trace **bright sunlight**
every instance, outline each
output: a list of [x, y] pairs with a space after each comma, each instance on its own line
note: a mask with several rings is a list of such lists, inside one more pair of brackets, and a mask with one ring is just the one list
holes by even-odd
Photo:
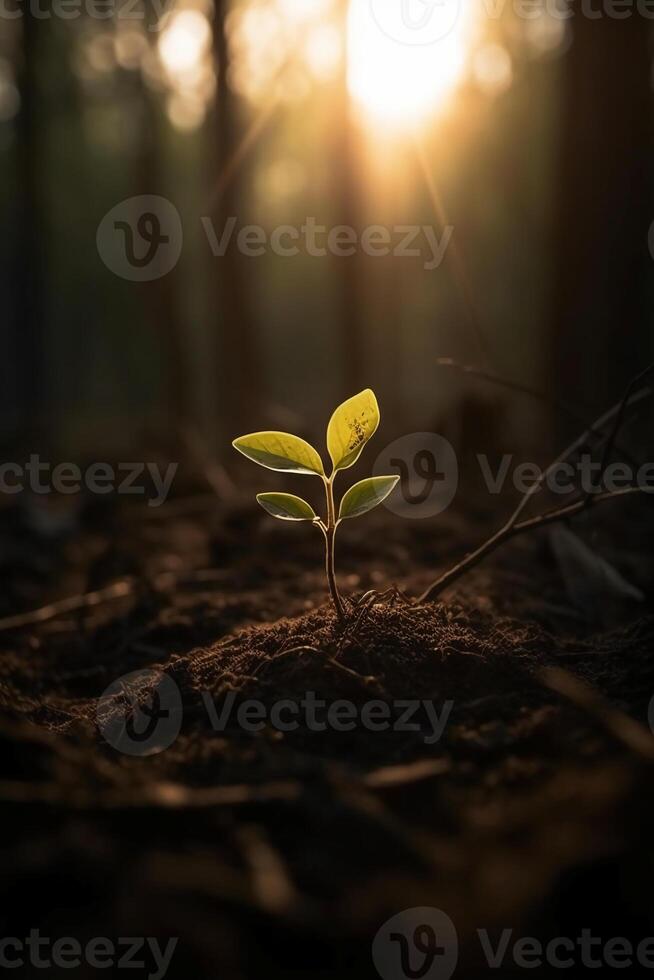
[[474, 23], [473, 4], [460, 4], [458, 0], [425, 1], [414, 0], [351, 0], [348, 27], [348, 83], [352, 97], [373, 121], [402, 127], [414, 125], [443, 107], [464, 75]]

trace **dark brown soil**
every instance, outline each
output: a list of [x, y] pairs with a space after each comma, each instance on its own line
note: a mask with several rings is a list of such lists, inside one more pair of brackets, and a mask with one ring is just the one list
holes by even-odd
[[[474, 930], [513, 928], [517, 935], [576, 936], [585, 925], [600, 935], [640, 938], [653, 934], [651, 891], [652, 762], [647, 713], [654, 686], [654, 624], [647, 506], [638, 501], [587, 516], [579, 531], [647, 594], [644, 604], [603, 602], [604, 622], [590, 621], [570, 602], [544, 533], [516, 540], [431, 606], [415, 607], [391, 595], [364, 613], [353, 602], [371, 587], [384, 590], [395, 582], [413, 596], [489, 530], [488, 518], [403, 522], [382, 512], [341, 535], [340, 582], [352, 600], [347, 627], [340, 630], [325, 599], [318, 537], [309, 529], [280, 526], [247, 510], [218, 513], [212, 501], [170, 504], [156, 515], [110, 509], [89, 515], [82, 532], [55, 548], [31, 537], [11, 513], [3, 515], [5, 614], [122, 580], [131, 582], [127, 597], [0, 633], [1, 781], [5, 831], [1, 856], [4, 935], [22, 935], [37, 926], [47, 936], [179, 936], [169, 975], [199, 978], [376, 976], [370, 953], [372, 939], [386, 918], [408, 907], [436, 906], [452, 917], [462, 942], [457, 976], [485, 975]], [[277, 731], [245, 732], [232, 720], [222, 732], [213, 730], [202, 692], [220, 709], [226, 698], [300, 701], [309, 691], [329, 703], [419, 699], [454, 704], [441, 741], [428, 745], [423, 731]], [[115, 679], [146, 667], [167, 675], [179, 688], [184, 709], [180, 735], [166, 751], [143, 758], [120, 754], [102, 738], [97, 719], [123, 707], [100, 697]]]

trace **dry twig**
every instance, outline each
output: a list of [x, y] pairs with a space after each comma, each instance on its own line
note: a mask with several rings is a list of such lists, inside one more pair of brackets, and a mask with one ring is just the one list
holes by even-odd
[[[566, 506], [521, 522], [519, 520], [533, 497], [543, 486], [550, 476], [595, 434], [601, 433], [611, 421], [616, 421], [608, 438], [607, 447], [611, 451], [628, 408], [640, 402], [652, 392], [647, 388], [633, 393], [633, 388], [654, 369], [654, 365], [639, 375], [629, 386], [622, 400], [605, 413], [554, 460], [522, 497], [518, 505], [506, 523], [487, 541], [433, 583], [417, 600], [417, 605], [435, 600], [442, 592], [464, 574], [476, 566], [505, 542], [518, 534], [573, 516], [593, 504], [640, 491], [641, 487], [630, 487], [621, 491], [584, 497]], [[603, 464], [605, 469], [608, 456], [605, 450]]]

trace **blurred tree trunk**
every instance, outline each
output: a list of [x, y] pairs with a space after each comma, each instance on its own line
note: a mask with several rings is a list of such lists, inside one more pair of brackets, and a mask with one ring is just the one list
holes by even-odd
[[45, 260], [44, 255], [47, 232], [44, 215], [43, 147], [39, 136], [45, 121], [39, 110], [38, 54], [43, 24], [26, 5], [21, 21], [22, 39], [17, 60], [17, 83], [20, 96], [20, 107], [16, 120], [16, 144], [17, 190], [15, 204], [15, 244], [12, 276], [14, 298], [13, 321], [13, 346], [15, 354], [15, 375], [12, 386], [16, 392], [16, 404], [21, 439], [32, 449], [46, 449], [46, 421], [48, 417], [45, 308]]
[[236, 236], [243, 221], [243, 161], [231, 167], [244, 135], [239, 121], [237, 99], [229, 85], [229, 52], [225, 24], [230, 7], [229, 0], [215, 0], [214, 27], [214, 53], [218, 83], [216, 104], [211, 133], [212, 166], [210, 187], [214, 195], [211, 217], [217, 237], [220, 238], [230, 218], [237, 219], [233, 237], [224, 255], [220, 257], [211, 256], [212, 267], [209, 280], [218, 333], [217, 347], [219, 360], [214, 373], [217, 387], [220, 436], [239, 433], [261, 423], [261, 407], [263, 399], [263, 374], [255, 321], [251, 304], [256, 266], [237, 250]]
[[[341, 31], [343, 39], [343, 54], [338, 89], [338, 103], [336, 119], [336, 137], [334, 151], [334, 164], [335, 196], [338, 210], [337, 223], [354, 228], [360, 236], [362, 229], [360, 201], [361, 193], [359, 173], [356, 132], [351, 117], [351, 104], [348, 86], [348, 36], [347, 25], [349, 0], [340, 0]], [[339, 330], [344, 387], [341, 393], [346, 398], [364, 388], [366, 367], [362, 293], [363, 281], [363, 260], [358, 248], [354, 255], [336, 258], [340, 284], [339, 288], [341, 317]]]
[[[180, 433], [189, 420], [190, 410], [185, 346], [177, 299], [177, 271], [174, 269], [165, 276], [142, 284], [141, 288], [146, 318], [149, 323], [155, 345], [159, 348], [163, 372], [167, 440], [173, 452], [178, 452]], [[157, 98], [143, 81], [142, 74], [134, 73], [138, 90], [137, 95], [141, 116], [137, 157], [137, 195], [156, 195], [169, 199], [163, 166], [164, 158], [163, 139], [159, 118], [160, 111]], [[147, 27], [155, 38], [158, 16], [155, 4], [147, 4]]]
[[[173, 454], [179, 453], [181, 429], [188, 423], [190, 411], [185, 345], [178, 304], [177, 273], [174, 269], [166, 275], [135, 287], [141, 291], [145, 319], [149, 326], [153, 342], [159, 352], [163, 381], [164, 416], [166, 423], [166, 440]], [[170, 199], [164, 173], [163, 135], [160, 129], [158, 99], [145, 83], [141, 72], [133, 72], [134, 94], [140, 116], [139, 136], [136, 157], [136, 180], [135, 195], [156, 195]], [[146, 7], [146, 27], [155, 39], [159, 17], [156, 6], [148, 0]]]
[[636, 15], [625, 20], [591, 19], [578, 15], [573, 22], [574, 38], [563, 65], [562, 126], [554, 235], [553, 302], [553, 386], [561, 398], [599, 406], [614, 397], [651, 354], [649, 301], [653, 262], [648, 249], [648, 231], [653, 215], [650, 170], [652, 145], [651, 62], [649, 25]]

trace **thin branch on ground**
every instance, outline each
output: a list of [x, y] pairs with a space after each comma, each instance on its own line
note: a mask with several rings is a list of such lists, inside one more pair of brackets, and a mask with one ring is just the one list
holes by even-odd
[[[521, 522], [512, 529], [514, 535], [546, 526], [553, 523], [575, 516], [583, 511], [587, 505], [585, 497], [564, 506], [544, 513]], [[636, 486], [631, 486], [619, 490], [591, 496], [591, 504], [596, 504], [633, 494], [646, 492], [643, 488]]]
[[95, 607], [101, 604], [130, 596], [134, 590], [136, 582], [132, 579], [127, 579], [93, 592], [76, 595], [50, 604], [35, 610], [0, 619], [0, 631], [4, 631], [21, 628], [25, 626], [39, 624], [69, 613]]
[[[528, 521], [519, 521], [529, 503], [555, 471], [595, 434], [601, 433], [610, 422], [616, 421], [608, 438], [607, 449], [613, 447], [628, 408], [642, 401], [652, 393], [649, 387], [636, 392], [632, 391], [654, 367], [650, 366], [631, 382], [621, 401], [607, 411], [558, 456], [524, 494], [508, 521], [487, 541], [429, 586], [417, 600], [417, 605], [433, 601], [447, 588], [468, 571], [476, 566], [501, 545], [517, 534], [573, 516], [594, 504], [625, 495], [625, 491], [586, 496], [563, 508], [540, 515]], [[626, 493], [640, 492], [640, 487], [629, 487]]]
[[587, 683], [563, 668], [557, 667], [539, 669], [535, 675], [540, 683], [583, 710], [599, 724], [615, 739], [620, 742], [632, 752], [650, 764], [654, 763], [654, 740], [650, 731], [641, 724], [610, 703], [596, 690]]
[[282, 855], [273, 845], [262, 828], [251, 823], [238, 830], [236, 836], [242, 848], [250, 873], [252, 888], [259, 906], [269, 914], [282, 915], [289, 913], [299, 902], [299, 898]]
[[441, 758], [439, 759], [422, 759], [406, 764], [387, 766], [367, 773], [362, 781], [370, 789], [390, 789], [409, 785], [446, 774], [452, 769], [449, 759]]
[[[25, 626], [40, 624], [66, 614], [96, 607], [106, 603], [131, 596], [136, 592], [139, 581], [132, 577], [121, 580], [99, 590], [87, 593], [77, 594], [27, 612], [0, 619], [0, 632], [21, 628]], [[198, 583], [210, 584], [223, 582], [226, 574], [223, 569], [203, 569], [181, 575], [171, 572], [160, 573], [148, 585], [156, 592], [169, 592], [175, 589]]]
[[[525, 532], [535, 530], [574, 516], [584, 511], [588, 505], [585, 497], [563, 507], [536, 516], [506, 528], [499, 534], [490, 539], [480, 548], [451, 569], [430, 586], [416, 601], [417, 606], [432, 601], [464, 574], [478, 565], [488, 556], [509, 540]], [[630, 487], [617, 491], [591, 497], [591, 506], [628, 495], [645, 492], [639, 487]]]
[[253, 668], [252, 676], [259, 678], [265, 677], [265, 673], [267, 668], [283, 659], [296, 655], [308, 653], [317, 656], [320, 654], [320, 650], [315, 647], [307, 645], [300, 645], [282, 649], [265, 660], [263, 660]]
[[592, 434], [603, 430], [605, 426], [627, 408], [643, 400], [651, 394], [651, 389], [647, 388], [640, 391], [629, 397], [626, 406], [624, 400], [615, 405], [595, 422], [562, 453], [558, 456], [525, 493], [510, 519], [498, 533], [509, 530], [515, 525], [534, 495], [540, 491], [545, 483], [556, 471], [563, 464], [580, 448], [587, 443], [589, 438]]
[[349, 678], [355, 681], [367, 691], [374, 689], [379, 697], [387, 697], [388, 694], [384, 686], [377, 677], [370, 675], [363, 675], [343, 664], [335, 658], [331, 657], [326, 659], [325, 665], [346, 674]]
[[127, 791], [75, 789], [53, 782], [30, 782], [15, 780], [2, 780], [0, 784], [0, 801], [7, 803], [39, 803], [71, 809], [94, 810], [154, 807], [173, 810], [210, 808], [295, 801], [301, 797], [301, 787], [298, 782], [289, 780], [258, 784], [229, 785], [197, 788], [170, 782], [160, 782]]
[[[619, 410], [605, 446], [601, 461], [598, 482], [602, 480], [608, 466], [614, 449], [617, 445], [617, 440], [625, 420], [628, 404], [634, 392], [654, 371], [654, 364], [650, 364], [647, 368], [630, 381], [626, 389]], [[589, 506], [591, 492], [586, 495], [586, 505]]]

